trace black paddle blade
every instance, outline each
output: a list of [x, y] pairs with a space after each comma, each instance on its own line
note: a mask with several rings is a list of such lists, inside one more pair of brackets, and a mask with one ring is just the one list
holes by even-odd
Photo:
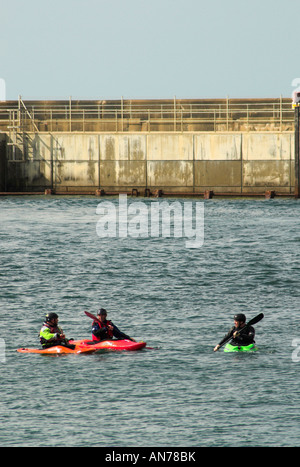
[[264, 318], [264, 314], [262, 313], [261, 313], [255, 317], [248, 322], [247, 325], [248, 326], [254, 325], [255, 324]]
[[238, 330], [238, 335], [242, 334], [251, 326], [257, 323], [261, 320], [263, 319], [264, 315], [265, 314], [261, 313], [260, 314], [250, 320], [249, 321], [239, 332]]

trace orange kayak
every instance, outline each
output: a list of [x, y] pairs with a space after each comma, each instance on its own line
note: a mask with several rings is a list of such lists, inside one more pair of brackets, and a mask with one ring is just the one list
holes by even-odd
[[70, 341], [71, 344], [75, 345], [75, 349], [71, 349], [67, 347], [59, 345], [44, 349], [26, 348], [20, 348], [16, 350], [20, 353], [25, 353], [48, 354], [52, 355], [55, 354], [71, 354], [92, 353], [103, 350], [118, 351], [124, 351], [126, 350], [131, 351], [140, 350], [146, 346], [146, 342], [134, 342], [126, 339], [124, 340], [111, 340], [101, 341], [96, 343], [87, 339], [78, 340]]

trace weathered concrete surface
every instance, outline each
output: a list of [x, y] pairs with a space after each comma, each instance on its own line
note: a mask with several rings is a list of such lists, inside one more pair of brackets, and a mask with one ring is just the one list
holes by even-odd
[[[137, 161], [104, 161], [100, 163], [100, 187], [110, 191], [117, 191], [125, 189], [130, 189], [133, 187], [146, 187], [146, 169], [145, 162]], [[116, 186], [118, 189], [116, 190]]]
[[145, 135], [115, 135], [100, 135], [99, 138], [100, 156], [101, 160], [122, 161], [141, 161], [146, 160], [146, 140]]
[[155, 134], [147, 135], [147, 160], [152, 161], [193, 161], [193, 136], [184, 134]]
[[261, 133], [243, 134], [243, 159], [246, 160], [258, 161], [267, 160], [271, 161], [280, 160], [290, 160], [293, 152], [294, 144], [294, 135], [289, 133], [275, 133], [271, 134]]
[[222, 161], [196, 161], [195, 166], [195, 185], [199, 191], [203, 191], [206, 189], [210, 189], [216, 192], [219, 191], [235, 191], [240, 190], [241, 186], [242, 186], [241, 165], [240, 161]]
[[205, 161], [232, 161], [241, 159], [241, 154], [242, 134], [230, 134], [232, 133], [220, 134], [209, 133], [207, 134], [203, 133], [194, 137], [195, 141], [194, 145], [195, 149], [195, 159]]
[[[20, 190], [37, 191], [52, 188], [58, 191], [93, 191], [98, 188], [113, 192], [128, 191], [137, 188], [140, 192], [146, 188], [152, 190], [161, 189], [169, 193], [198, 193], [208, 189], [218, 193], [252, 193], [270, 190], [285, 194], [292, 193], [294, 188], [294, 132], [268, 132], [180, 133], [137, 133], [133, 134], [123, 133], [27, 133], [19, 150], [14, 153], [10, 151], [7, 163], [6, 184], [8, 191]], [[3, 175], [0, 181], [3, 187]]]
[[53, 168], [53, 180], [56, 188], [62, 187], [79, 186], [93, 187], [98, 185], [98, 161], [99, 157], [98, 140], [97, 135], [79, 135], [81, 134], [71, 135], [64, 135], [50, 136], [51, 140], [49, 144], [48, 159], [52, 158]]
[[255, 161], [249, 161], [243, 164], [243, 183], [245, 187], [264, 187], [268, 186], [286, 188], [290, 187], [290, 161], [276, 160], [278, 161], [264, 161], [259, 164]]
[[193, 163], [188, 161], [168, 161], [149, 161], [147, 165], [148, 171], [148, 186], [152, 188], [160, 188], [164, 186], [170, 190], [176, 190], [181, 191], [181, 189], [189, 189], [183, 191], [191, 191], [193, 184]]

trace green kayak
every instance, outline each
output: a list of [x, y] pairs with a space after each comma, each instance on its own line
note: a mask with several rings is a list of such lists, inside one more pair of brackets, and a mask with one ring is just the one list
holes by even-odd
[[250, 344], [246, 346], [238, 346], [227, 343], [224, 349], [224, 352], [250, 352], [257, 351], [258, 349], [254, 343]]

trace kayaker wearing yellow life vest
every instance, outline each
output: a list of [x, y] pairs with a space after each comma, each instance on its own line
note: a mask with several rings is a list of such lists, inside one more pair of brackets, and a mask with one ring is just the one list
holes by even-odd
[[64, 332], [58, 325], [58, 314], [51, 312], [46, 315], [45, 321], [40, 331], [40, 341], [43, 348], [47, 348], [55, 346], [60, 345], [66, 346], [70, 348], [75, 348], [75, 345], [69, 344], [69, 340], [65, 336]]

